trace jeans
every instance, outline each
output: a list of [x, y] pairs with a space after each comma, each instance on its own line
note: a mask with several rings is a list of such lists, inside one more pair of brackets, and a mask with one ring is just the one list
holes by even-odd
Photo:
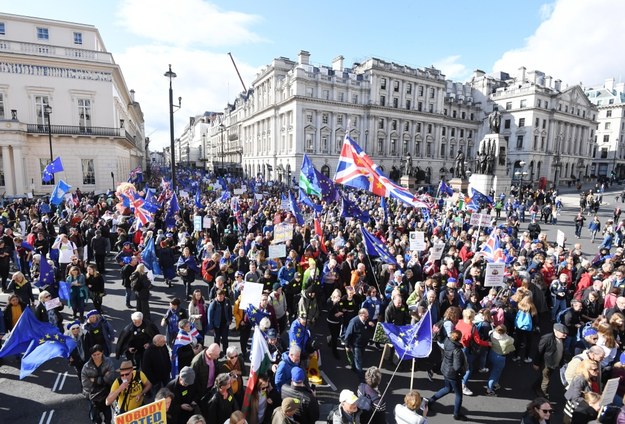
[[552, 296], [552, 301], [553, 305], [552, 310], [552, 319], [555, 323], [557, 316], [559, 312], [565, 310], [567, 307], [566, 298], [561, 298], [556, 296]]
[[353, 363], [354, 369], [358, 376], [361, 383], [365, 382], [364, 378], [363, 359], [364, 347], [355, 346], [352, 350], [353, 354]]
[[487, 386], [489, 390], [494, 390], [494, 385], [498, 383], [506, 363], [506, 355], [501, 355], [496, 353], [491, 349], [488, 355], [488, 359], [490, 363], [491, 367], [490, 373], [488, 379]]
[[126, 305], [130, 305], [133, 295], [134, 292], [132, 291], [130, 287], [126, 287], [125, 290], [126, 291], [125, 296]]
[[451, 378], [445, 377], [444, 381], [445, 385], [430, 398], [429, 403], [430, 405], [434, 403], [439, 399], [451, 392], [455, 392], [454, 412], [454, 416], [460, 415], [460, 409], [462, 405], [463, 396], [461, 382], [462, 380], [460, 376], [455, 378]]
[[471, 375], [474, 367], [474, 363], [477, 357], [473, 352], [472, 354], [468, 348], [464, 348], [465, 355], [467, 360], [467, 369], [462, 379], [462, 383], [465, 387]]
[[228, 348], [228, 325], [226, 324], [218, 328], [214, 328], [214, 343], [221, 344], [223, 353], [224, 352], [226, 352]]
[[575, 230], [575, 236], [580, 237], [581, 237], [581, 234], [583, 226], [581, 225], [576, 225]]

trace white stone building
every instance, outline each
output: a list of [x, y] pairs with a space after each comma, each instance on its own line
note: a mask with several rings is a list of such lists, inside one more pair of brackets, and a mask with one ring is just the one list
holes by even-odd
[[[527, 71], [523, 66], [515, 77], [503, 72], [496, 75], [486, 75], [481, 71], [475, 71], [471, 84], [476, 90], [476, 96], [480, 97], [485, 104], [485, 109], [489, 114], [495, 106], [502, 113], [500, 133], [508, 140], [508, 175], [518, 184], [522, 176], [523, 184], [530, 183], [541, 186], [549, 186], [567, 183], [590, 176], [597, 123], [597, 108], [588, 99], [579, 85], [563, 88], [560, 80], [555, 80], [539, 71]], [[488, 126], [484, 124], [480, 137], [488, 130]]]
[[[469, 159], [473, 157], [477, 135], [482, 119], [481, 106], [473, 100], [470, 86], [445, 80], [444, 75], [435, 68], [417, 69], [372, 58], [346, 69], [342, 55], [337, 57], [330, 66], [313, 66], [308, 52], [301, 51], [296, 62], [282, 56], [260, 71], [248, 92], [241, 95], [224, 112], [224, 156], [232, 171], [241, 162], [243, 174], [250, 176], [261, 174], [265, 177], [285, 181], [298, 176], [304, 153], [309, 156], [317, 169], [329, 176], [334, 175], [345, 134], [349, 133], [386, 173], [400, 175], [401, 164], [408, 154], [412, 157], [418, 180], [435, 184], [440, 176], [450, 177], [457, 149], [463, 147]], [[220, 145], [221, 130], [217, 122], [211, 130], [211, 142], [216, 146]]]
[[595, 138], [596, 145], [593, 154], [593, 163], [590, 174], [599, 177], [614, 177], [620, 179], [625, 178], [625, 142], [624, 138], [625, 128], [625, 82], [616, 84], [614, 78], [606, 79], [603, 86], [586, 88], [585, 92], [591, 102], [598, 107], [598, 127]]
[[101, 191], [113, 188], [113, 184], [127, 179], [129, 171], [140, 165], [145, 166], [145, 143], [143, 114], [132, 90], [128, 89], [120, 68], [106, 49], [97, 28], [90, 25], [0, 13], [0, 143], [1, 151], [0, 190], [7, 195], [23, 195], [28, 192], [48, 193], [54, 188], [52, 184], [43, 184], [41, 180], [42, 170], [52, 157], [61, 156], [65, 171], [55, 175], [75, 188], [85, 191]]

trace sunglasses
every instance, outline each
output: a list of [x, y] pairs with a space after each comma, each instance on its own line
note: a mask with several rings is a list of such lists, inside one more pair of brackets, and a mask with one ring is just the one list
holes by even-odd
[[548, 413], [549, 414], [553, 413], [553, 409], [542, 409], [540, 410], [544, 413]]
[[129, 372], [125, 373], [120, 373], [120, 376], [123, 377], [132, 375], [132, 372]]

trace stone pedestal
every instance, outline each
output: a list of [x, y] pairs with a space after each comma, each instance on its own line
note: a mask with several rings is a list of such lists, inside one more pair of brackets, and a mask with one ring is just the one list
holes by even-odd
[[416, 188], [416, 178], [411, 176], [406, 175], [402, 175], [400, 179], [400, 185], [405, 188], [412, 190]]
[[491, 189], [493, 189], [496, 177], [494, 175], [476, 174], [472, 174], [469, 180], [469, 189], [475, 189], [483, 194], [488, 195]]
[[485, 174], [475, 173], [470, 177], [470, 186], [486, 195], [492, 190], [497, 193], [509, 193], [511, 184], [511, 179], [507, 174], [507, 143], [504, 137], [499, 134], [488, 134], [479, 142], [478, 155], [487, 155], [492, 158], [492, 171], [489, 167]]
[[454, 189], [454, 191], [466, 193], [468, 189], [469, 185], [469, 180], [459, 178], [455, 177], [450, 180], [449, 185], [449, 186]]

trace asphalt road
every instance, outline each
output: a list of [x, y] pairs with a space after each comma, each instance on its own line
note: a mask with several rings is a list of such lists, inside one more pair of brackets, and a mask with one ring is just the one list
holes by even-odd
[[[81, 396], [79, 383], [74, 369], [68, 366], [66, 361], [57, 358], [43, 365], [30, 376], [23, 380], [19, 380], [19, 360], [15, 358], [0, 359], [0, 423], [46, 424], [59, 423], [88, 423], [88, 402]], [[475, 396], [464, 397], [463, 405], [471, 423], [517, 423], [528, 402], [533, 396], [530, 387], [537, 375], [530, 365], [521, 361], [514, 363], [510, 361], [507, 365], [500, 382], [502, 387], [498, 397], [485, 397], [486, 374], [476, 374], [468, 384]], [[325, 343], [325, 337], [328, 333], [322, 319], [314, 332], [321, 344], [323, 385], [318, 387], [317, 393], [322, 406], [322, 421], [334, 404], [338, 403], [338, 392], [345, 388], [355, 390], [358, 383], [356, 376], [347, 366], [347, 361], [343, 358], [339, 361], [334, 359]], [[125, 308], [124, 291], [119, 278], [119, 269], [115, 263], [109, 263], [106, 276], [108, 294], [104, 299], [104, 312], [118, 332], [130, 321], [130, 312]], [[393, 376], [395, 366], [387, 361], [383, 366], [383, 377], [381, 389], [386, 390], [387, 422], [394, 422], [391, 414], [395, 404], [402, 402], [404, 394], [409, 391], [411, 382], [411, 361], [404, 361]], [[599, 243], [591, 244], [586, 229], [580, 241], [575, 239], [573, 219], [578, 207], [579, 194], [572, 193], [561, 196], [565, 207], [556, 225], [540, 225], [555, 242], [557, 229], [564, 231], [568, 239], [568, 244], [579, 241], [585, 254], [591, 258], [596, 252]], [[161, 279], [157, 279], [151, 299], [153, 320], [157, 323], [167, 308], [169, 299], [175, 296], [183, 297], [183, 287], [179, 284], [171, 288], [166, 287]], [[427, 398], [442, 386], [442, 377], [437, 374], [432, 382], [428, 381], [424, 365], [418, 362], [412, 380], [413, 387]], [[435, 413], [430, 414], [427, 421], [432, 424], [452, 422], [453, 398], [451, 394], [439, 401]], [[558, 414], [554, 416], [554, 422], [561, 422], [561, 412], [563, 408], [561, 385], [557, 381], [552, 383], [551, 397]], [[614, 193], [604, 195], [604, 203], [599, 212], [602, 223], [611, 216], [614, 206]], [[378, 365], [382, 353], [376, 350], [369, 350], [365, 356], [365, 366]], [[0, 293], [0, 306], [6, 305], [7, 295]], [[238, 346], [238, 339], [231, 336], [231, 343]], [[196, 281], [196, 287], [203, 287], [203, 283]], [[207, 336], [206, 344], [213, 341]], [[68, 307], [64, 316], [68, 318]], [[521, 228], [526, 229], [527, 221]]]

